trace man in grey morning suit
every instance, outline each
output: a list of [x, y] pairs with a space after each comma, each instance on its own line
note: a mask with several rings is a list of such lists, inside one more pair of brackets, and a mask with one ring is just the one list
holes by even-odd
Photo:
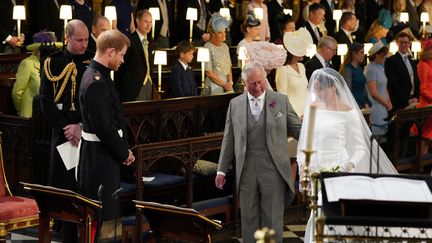
[[247, 64], [242, 73], [242, 78], [245, 82], [245, 86], [248, 91], [232, 100], [228, 109], [223, 141], [215, 183], [217, 188], [222, 189], [225, 183], [225, 174], [230, 168], [235, 158], [236, 179], [240, 200], [243, 242], [250, 243], [255, 242], [253, 234], [259, 228], [266, 226], [276, 230], [276, 242], [282, 242], [284, 207], [290, 203], [294, 197], [294, 187], [291, 175], [290, 157], [288, 153], [288, 146], [287, 139], [288, 135], [298, 139], [301, 127], [301, 122], [285, 95], [266, 89], [266, 74], [261, 64], [254, 62]]

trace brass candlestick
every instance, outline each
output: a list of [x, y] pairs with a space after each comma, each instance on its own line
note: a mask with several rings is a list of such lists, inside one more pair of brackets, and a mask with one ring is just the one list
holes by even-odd
[[[315, 152], [311, 150], [301, 150], [305, 155], [304, 177], [301, 182], [303, 189], [303, 198], [305, 202], [310, 201], [310, 203], [308, 206], [312, 211], [312, 234], [315, 239], [315, 221], [318, 216], [318, 181], [319, 173], [314, 172], [310, 175], [310, 163], [311, 155]], [[309, 189], [310, 188], [311, 192], [309, 195]]]
[[306, 201], [310, 198], [308, 198], [309, 194], [310, 174], [309, 170], [310, 164], [310, 159], [313, 152], [314, 154], [314, 151], [310, 150], [302, 150], [302, 151], [305, 155], [304, 175], [304, 176], [300, 183], [301, 183], [303, 190], [303, 197], [304, 201]]

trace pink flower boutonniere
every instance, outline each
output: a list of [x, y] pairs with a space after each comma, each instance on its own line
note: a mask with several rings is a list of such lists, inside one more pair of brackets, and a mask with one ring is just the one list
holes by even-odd
[[276, 102], [277, 101], [273, 100], [269, 103], [269, 107], [271, 108], [275, 108], [276, 104]]

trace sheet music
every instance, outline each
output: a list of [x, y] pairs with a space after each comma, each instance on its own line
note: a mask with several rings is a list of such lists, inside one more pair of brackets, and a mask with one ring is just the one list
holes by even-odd
[[327, 196], [329, 202], [335, 202], [341, 199], [362, 200], [375, 200], [390, 201], [413, 202], [423, 202], [432, 203], [432, 195], [425, 181], [404, 178], [388, 177], [373, 178], [365, 176], [341, 176], [339, 177], [325, 178], [324, 180]]

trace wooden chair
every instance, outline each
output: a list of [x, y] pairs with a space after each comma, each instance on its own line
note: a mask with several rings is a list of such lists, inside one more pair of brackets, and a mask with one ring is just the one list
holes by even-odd
[[38, 225], [39, 217], [38, 213], [39, 211], [35, 200], [23, 197], [13, 196], [10, 190], [6, 179], [4, 167], [2, 151], [1, 146], [1, 131], [0, 134], [0, 242], [5, 242], [9, 231], [22, 228], [30, 227]]

